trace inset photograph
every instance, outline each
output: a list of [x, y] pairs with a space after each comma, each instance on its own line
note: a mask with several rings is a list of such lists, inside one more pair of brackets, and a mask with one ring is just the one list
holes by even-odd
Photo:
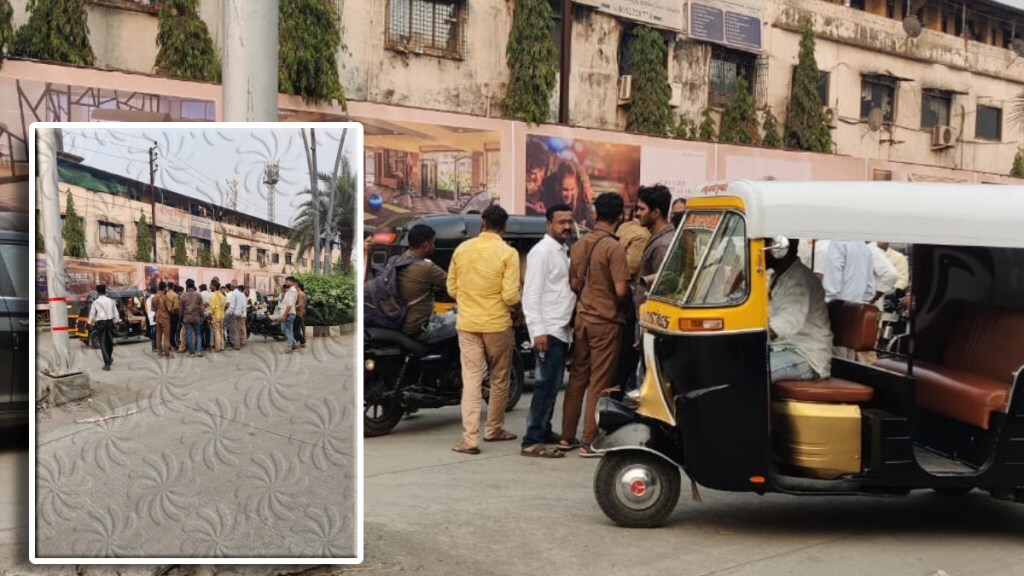
[[276, 124], [142, 124], [72, 123], [32, 125], [35, 264], [33, 459], [30, 540], [32, 561], [50, 563], [277, 562], [291, 564], [362, 560], [360, 398], [356, 376], [356, 274], [358, 263], [363, 134], [360, 123]]

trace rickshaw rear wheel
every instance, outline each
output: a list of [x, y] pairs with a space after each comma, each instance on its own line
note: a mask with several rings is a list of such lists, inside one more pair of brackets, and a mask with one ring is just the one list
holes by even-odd
[[680, 493], [681, 479], [678, 467], [659, 457], [645, 451], [611, 451], [602, 457], [595, 475], [594, 490], [596, 499], [603, 512], [614, 522], [620, 526], [630, 528], [649, 528], [661, 526], [677, 505]]

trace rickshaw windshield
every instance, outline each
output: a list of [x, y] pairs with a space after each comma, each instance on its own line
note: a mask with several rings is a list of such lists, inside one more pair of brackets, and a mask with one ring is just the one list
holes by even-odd
[[743, 301], [747, 293], [747, 267], [745, 225], [742, 217], [735, 212], [689, 212], [655, 286], [651, 293], [651, 297], [677, 304], [697, 306], [735, 305]]

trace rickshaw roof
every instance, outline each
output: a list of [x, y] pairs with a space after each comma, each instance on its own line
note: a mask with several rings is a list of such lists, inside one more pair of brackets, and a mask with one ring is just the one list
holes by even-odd
[[[924, 244], [1024, 248], [1024, 233], [1020, 230], [1024, 217], [1024, 186], [861, 181], [855, 182], [798, 182], [737, 180], [706, 185], [694, 191], [690, 198], [737, 197], [742, 201], [746, 217], [747, 235], [752, 238], [767, 238], [782, 234], [790, 238], [829, 240], [872, 240]], [[699, 201], [694, 206], [706, 204]]]

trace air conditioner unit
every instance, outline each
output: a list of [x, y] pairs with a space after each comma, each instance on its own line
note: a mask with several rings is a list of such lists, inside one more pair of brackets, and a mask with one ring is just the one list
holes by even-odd
[[838, 111], [834, 108], [823, 106], [822, 111], [827, 125], [829, 129], [834, 129], [838, 127]]
[[678, 108], [682, 106], [683, 102], [683, 85], [680, 83], [670, 83], [671, 95], [670, 106], [674, 108]]
[[932, 141], [931, 146], [933, 150], [949, 148], [955, 146], [953, 128], [949, 126], [940, 126], [942, 125], [933, 127], [932, 136]]
[[632, 75], [623, 75], [619, 77], [617, 86], [618, 90], [618, 101], [619, 105], [630, 103], [632, 99]]

